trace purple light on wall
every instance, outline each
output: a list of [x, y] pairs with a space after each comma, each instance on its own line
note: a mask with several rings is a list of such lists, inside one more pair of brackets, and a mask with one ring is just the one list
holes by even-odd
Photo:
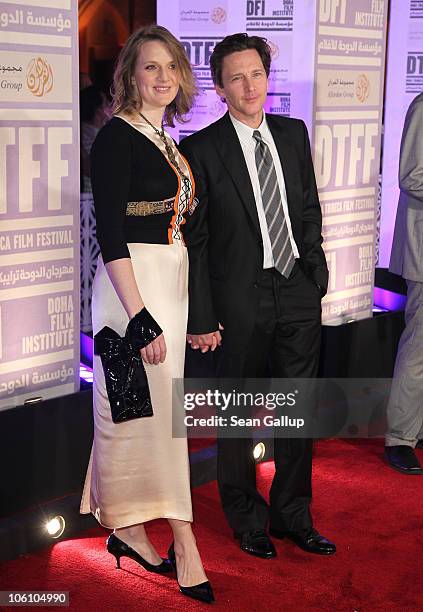
[[395, 311], [404, 310], [406, 302], [406, 296], [401, 294], [396, 293], [379, 287], [374, 287], [374, 304], [377, 306], [390, 311]]
[[93, 364], [93, 338], [81, 332], [80, 335], [80, 358], [81, 362], [91, 368]]

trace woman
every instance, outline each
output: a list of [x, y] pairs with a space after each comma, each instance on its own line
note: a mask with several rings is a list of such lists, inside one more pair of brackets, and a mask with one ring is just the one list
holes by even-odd
[[169, 561], [161, 559], [146, 534], [144, 523], [157, 518], [167, 518], [173, 531], [174, 543], [169, 550], [170, 561], [176, 568], [180, 589], [185, 595], [208, 602], [213, 601], [213, 592], [204, 572], [191, 527], [192, 516], [187, 445], [186, 438], [172, 438], [172, 378], [183, 378], [187, 313], [187, 252], [183, 241], [182, 226], [193, 202], [194, 184], [189, 166], [163, 128], [163, 121], [170, 125], [190, 110], [195, 92], [194, 78], [182, 45], [162, 26], [149, 26], [132, 34], [120, 54], [114, 78], [114, 118], [99, 132], [91, 153], [91, 175], [97, 222], [97, 236], [101, 251], [93, 288], [93, 327], [94, 335], [106, 325], [123, 337], [129, 321], [152, 328], [151, 342], [140, 351], [146, 368], [154, 415], [117, 424], [112, 422], [100, 357], [94, 356], [94, 443], [81, 506], [81, 512], [92, 512], [103, 526], [115, 529], [107, 543], [108, 551], [116, 557], [118, 568], [121, 555], [131, 557], [149, 571], [165, 574], [171, 567]]

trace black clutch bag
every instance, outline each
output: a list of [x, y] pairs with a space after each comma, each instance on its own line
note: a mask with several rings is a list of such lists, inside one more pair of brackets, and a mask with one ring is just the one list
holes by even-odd
[[105, 327], [94, 336], [94, 353], [101, 357], [105, 378], [106, 388], [110, 404], [113, 423], [118, 423], [137, 418], [153, 416], [153, 412], [147, 378], [142, 359], [139, 353], [139, 348], [134, 348], [128, 332], [122, 339], [115, 330]]

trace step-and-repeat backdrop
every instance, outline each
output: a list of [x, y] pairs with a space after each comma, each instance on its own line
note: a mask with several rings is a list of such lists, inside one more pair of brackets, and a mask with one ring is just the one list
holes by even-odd
[[10, 0], [0, 3], [0, 409], [21, 404], [31, 398], [49, 398], [70, 393], [79, 388], [79, 161], [77, 3], [72, 0]]
[[372, 316], [378, 188], [386, 31], [388, 0], [246, 0], [180, 0], [170, 3], [165, 0], [157, 0], [158, 23], [169, 28], [182, 42], [194, 67], [202, 93], [187, 125], [177, 127], [175, 136], [181, 138], [213, 122], [226, 112], [226, 106], [215, 93], [210, 74], [209, 59], [215, 44], [229, 33], [246, 32], [267, 38], [272, 50], [272, 65], [266, 111], [286, 116], [299, 117], [306, 121], [312, 141], [317, 180], [324, 219], [323, 231], [330, 274], [329, 292], [323, 302], [323, 321], [331, 325]]
[[316, 177], [322, 209], [324, 246], [330, 274], [329, 291], [322, 304], [323, 322], [340, 322], [370, 317], [372, 312], [378, 201], [386, 28], [388, 2], [381, 0], [328, 1], [320, 0], [315, 43], [316, 55], [314, 81], [316, 86], [314, 100], [313, 127], [314, 156]]
[[390, 20], [389, 27], [386, 80], [384, 134], [383, 146], [382, 187], [382, 200], [380, 230], [379, 261], [378, 266], [388, 268], [399, 193], [398, 180], [399, 154], [402, 130], [407, 109], [414, 97], [423, 92], [423, 0], [390, 0]]
[[[269, 78], [269, 92], [266, 111], [286, 116], [302, 116], [311, 128], [313, 84], [310, 74], [313, 70], [314, 49], [310, 46], [308, 53], [304, 52], [304, 40], [310, 41], [314, 38], [316, 5], [315, 0], [304, 0], [300, 2], [292, 0], [243, 0], [237, 3], [230, 0], [181, 0], [171, 3], [161, 0], [157, 1], [157, 22], [171, 30], [182, 42], [194, 68], [200, 90], [200, 94], [189, 123], [176, 127], [175, 136], [181, 138], [198, 130], [221, 117], [227, 110], [226, 104], [221, 101], [215, 92], [210, 73], [209, 60], [214, 47], [224, 36], [237, 32], [246, 32], [252, 35], [264, 36], [269, 42], [272, 52], [272, 66]], [[302, 32], [301, 41], [297, 35]]]

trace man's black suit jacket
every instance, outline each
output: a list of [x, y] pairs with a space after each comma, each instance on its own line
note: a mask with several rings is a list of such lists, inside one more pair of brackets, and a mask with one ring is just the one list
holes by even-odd
[[[196, 184], [197, 207], [188, 221], [185, 234], [189, 255], [189, 309], [188, 332], [196, 335], [216, 330], [218, 321], [224, 326], [224, 341], [227, 348], [234, 352], [242, 351], [251, 336], [258, 304], [257, 282], [263, 269], [263, 246], [255, 200], [247, 167], [238, 136], [227, 112], [220, 120], [181, 141], [180, 148], [192, 168]], [[267, 114], [266, 118], [280, 157], [284, 175], [290, 219], [294, 238], [300, 252], [300, 264], [304, 272], [326, 291], [328, 279], [328, 272], [322, 247], [321, 224], [321, 211], [316, 186], [307, 130], [303, 121]]]

